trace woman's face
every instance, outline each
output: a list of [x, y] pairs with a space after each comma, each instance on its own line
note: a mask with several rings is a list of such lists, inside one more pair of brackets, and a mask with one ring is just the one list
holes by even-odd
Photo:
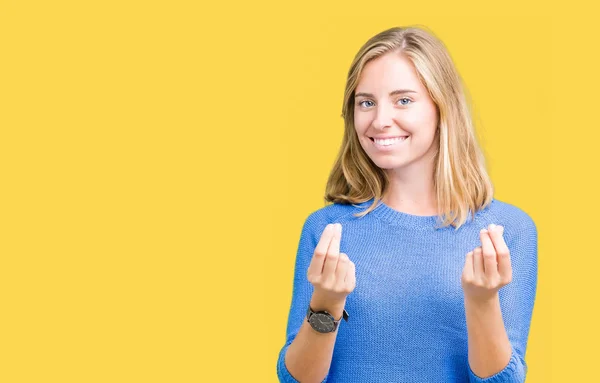
[[[404, 169], [409, 165], [427, 169], [427, 161], [431, 161], [436, 149], [434, 141], [438, 123], [437, 108], [426, 89], [419, 79], [415, 68], [410, 60], [396, 52], [389, 52], [367, 63], [363, 69], [355, 92], [354, 121], [355, 127], [360, 144], [372, 161], [382, 169]], [[383, 141], [375, 140], [379, 138], [388, 139]]]

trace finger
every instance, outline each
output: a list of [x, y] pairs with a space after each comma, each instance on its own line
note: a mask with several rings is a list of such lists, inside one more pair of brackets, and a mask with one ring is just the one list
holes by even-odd
[[355, 264], [351, 261], [349, 261], [349, 267], [348, 265], [347, 273], [345, 279], [346, 284], [352, 289], [355, 287], [356, 283], [356, 277]]
[[480, 231], [480, 235], [482, 246], [483, 262], [484, 270], [485, 274], [488, 279], [495, 277], [498, 273], [498, 265], [496, 252], [494, 246], [487, 230], [488, 229], [483, 229]]
[[[322, 275], [326, 276], [335, 277], [335, 271], [339, 258], [339, 245], [330, 245], [326, 255], [325, 261], [323, 269]], [[339, 236], [340, 226], [335, 225], [334, 232], [331, 241], [334, 241], [334, 236]]]
[[484, 274], [484, 269], [482, 255], [482, 251], [481, 247], [477, 247], [473, 252], [473, 265], [474, 263], [473, 272], [474, 278], [477, 279], [482, 278]]
[[341, 235], [342, 227], [340, 223], [337, 223], [333, 225], [335, 225], [335, 229], [333, 232], [333, 236], [331, 239], [327, 253], [330, 254], [338, 254], [340, 253], [340, 249]]
[[469, 280], [473, 280], [474, 272], [473, 257], [474, 259], [473, 252], [472, 250], [471, 252], [467, 253], [465, 263], [463, 270], [463, 274], [465, 278]]
[[336, 277], [336, 281], [338, 281], [343, 282], [345, 278], [347, 272], [349, 261], [349, 259], [347, 255], [343, 253], [341, 253], [338, 260], [337, 267], [335, 271]]
[[321, 275], [323, 270], [325, 260], [330, 241], [333, 236], [333, 224], [328, 224], [325, 228], [315, 249], [313, 257], [309, 266], [308, 273], [310, 275]]
[[490, 236], [493, 242], [496, 252], [498, 260], [498, 270], [501, 276], [504, 280], [508, 280], [512, 279], [512, 272], [510, 254], [509, 250], [506, 244], [503, 235], [505, 229], [501, 226], [490, 227]]

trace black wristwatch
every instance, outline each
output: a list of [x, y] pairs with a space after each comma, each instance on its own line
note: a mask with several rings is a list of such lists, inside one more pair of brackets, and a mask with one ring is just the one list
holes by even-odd
[[347, 323], [349, 315], [344, 308], [343, 312], [343, 316], [339, 320], [335, 320], [333, 316], [327, 311], [322, 311], [314, 312], [309, 305], [307, 311], [307, 320], [310, 324], [312, 328], [321, 333], [327, 333], [334, 332], [343, 318]]

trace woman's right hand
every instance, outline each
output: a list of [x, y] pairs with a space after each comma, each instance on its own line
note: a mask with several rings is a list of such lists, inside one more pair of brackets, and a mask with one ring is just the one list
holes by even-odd
[[341, 232], [343, 227], [339, 223], [335, 224], [328, 224], [325, 228], [317, 245], [307, 272], [307, 277], [309, 281], [314, 287], [314, 292], [311, 306], [314, 310], [320, 307], [312, 307], [312, 305], [335, 308], [344, 307], [346, 298], [354, 289], [356, 284], [355, 273], [355, 264], [350, 260], [346, 254], [340, 252]]

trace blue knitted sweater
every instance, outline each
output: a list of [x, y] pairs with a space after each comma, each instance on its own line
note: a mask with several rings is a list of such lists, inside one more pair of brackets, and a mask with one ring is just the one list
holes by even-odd
[[[352, 214], [366, 210], [372, 200], [354, 205], [332, 204], [312, 212], [304, 222], [296, 255], [291, 303], [288, 319], [286, 341], [278, 355], [277, 372], [280, 382], [297, 382], [285, 365], [284, 356], [306, 318], [306, 313], [314, 288], [307, 279], [307, 270], [315, 248], [326, 225], [338, 222], [343, 226], [340, 251], [346, 253], [356, 266], [356, 288], [347, 297], [345, 307], [349, 315], [348, 322], [341, 320], [334, 348], [331, 366], [323, 383], [359, 383], [401, 382], [414, 383], [451, 382], [524, 382], [527, 366], [524, 359], [537, 286], [537, 229], [532, 219], [521, 209], [496, 199], [457, 230], [452, 227], [436, 228], [437, 216], [417, 216], [397, 211], [380, 201], [375, 210], [360, 219]], [[468, 364], [468, 342], [461, 277], [467, 253], [481, 245], [479, 231], [492, 223], [504, 226], [504, 238], [510, 251], [513, 274], [511, 282], [498, 291], [503, 319], [512, 348], [512, 356], [506, 367], [492, 376], [484, 378], [475, 375]]]

